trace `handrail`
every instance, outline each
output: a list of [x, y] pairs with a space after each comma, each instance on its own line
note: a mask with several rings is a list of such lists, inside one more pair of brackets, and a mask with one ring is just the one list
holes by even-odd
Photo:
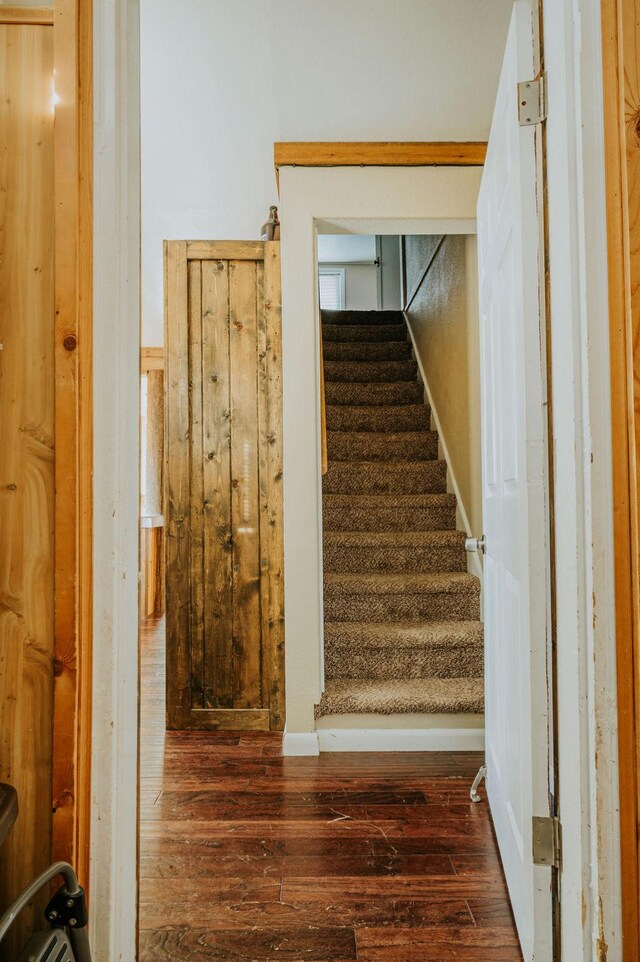
[[403, 308], [403, 311], [408, 311], [423, 283], [434, 262], [436, 257], [440, 250], [444, 242], [446, 235], [441, 235], [439, 240], [425, 268], [423, 273], [410, 298]]

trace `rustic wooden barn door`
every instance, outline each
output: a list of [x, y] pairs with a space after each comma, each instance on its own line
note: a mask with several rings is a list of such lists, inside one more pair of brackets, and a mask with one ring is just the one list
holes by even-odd
[[282, 519], [280, 267], [278, 242], [172, 242], [165, 243], [165, 300], [166, 496], [167, 720], [169, 729], [280, 730], [284, 724], [283, 557]]

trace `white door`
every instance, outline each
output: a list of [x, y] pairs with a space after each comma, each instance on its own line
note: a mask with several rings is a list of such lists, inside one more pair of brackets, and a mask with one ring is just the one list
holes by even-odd
[[536, 202], [535, 126], [519, 127], [517, 83], [533, 77], [533, 54], [530, 3], [516, 1], [509, 31], [478, 204], [484, 532], [486, 536], [483, 600], [485, 627], [485, 675], [487, 791], [525, 961], [548, 962], [551, 958], [551, 868], [534, 866], [532, 856], [532, 816], [549, 816], [549, 721], [546, 628], [547, 624], [545, 476], [541, 310], [539, 299], [539, 226]]

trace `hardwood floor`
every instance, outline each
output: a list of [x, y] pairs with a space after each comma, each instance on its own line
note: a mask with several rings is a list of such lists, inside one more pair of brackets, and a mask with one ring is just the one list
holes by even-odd
[[487, 804], [470, 804], [468, 791], [482, 758], [474, 753], [325, 754], [315, 758], [283, 758], [279, 734], [164, 733], [164, 629], [161, 621], [150, 621], [142, 630], [140, 889], [140, 962], [411, 962], [492, 962], [521, 959]]

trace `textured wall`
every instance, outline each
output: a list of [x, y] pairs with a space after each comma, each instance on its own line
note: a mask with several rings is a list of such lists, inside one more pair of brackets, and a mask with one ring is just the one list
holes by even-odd
[[[459, 492], [473, 535], [481, 536], [482, 530], [479, 365], [476, 236], [447, 236], [412, 303], [408, 315], [450, 458], [450, 465], [458, 485]], [[414, 290], [439, 238], [421, 236], [406, 238], [406, 264], [409, 298]]]

